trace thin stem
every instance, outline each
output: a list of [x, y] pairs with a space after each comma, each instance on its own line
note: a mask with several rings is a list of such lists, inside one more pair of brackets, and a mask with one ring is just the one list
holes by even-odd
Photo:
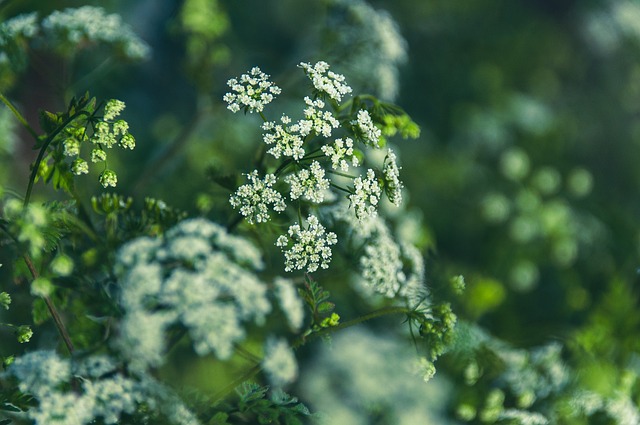
[[357, 178], [355, 177], [357, 176], [349, 175], [349, 174], [338, 171], [332, 170], [326, 170], [326, 172], [332, 174], [348, 178], [353, 179]]
[[241, 384], [246, 381], [250, 379], [259, 373], [262, 369], [262, 364], [258, 363], [246, 371], [241, 375], [237, 378], [233, 380], [228, 384], [224, 388], [212, 396], [213, 404], [222, 399], [229, 393]]
[[301, 338], [293, 344], [293, 348], [296, 349], [304, 345], [309, 341], [325, 335], [330, 334], [339, 330], [351, 327], [358, 324], [377, 318], [387, 315], [396, 314], [406, 314], [412, 311], [408, 307], [396, 306], [394, 307], [388, 307], [377, 310], [343, 323], [338, 324], [338, 325], [325, 328]]
[[[42, 296], [53, 320], [55, 325], [59, 332], [70, 354], [73, 354], [74, 350], [74, 347], [69, 334], [63, 322], [61, 317], [56, 308], [52, 300], [47, 296]], [[23, 258], [34, 280], [38, 278], [39, 275], [31, 259], [28, 254], [24, 254]]]
[[261, 359], [243, 347], [239, 345], [235, 345], [236, 352], [242, 357], [249, 361], [256, 363], [260, 363]]
[[[68, 332], [61, 318], [61, 317], [51, 299], [47, 296], [43, 296], [43, 298], [56, 327], [58, 330], [70, 354], [74, 353], [74, 347]], [[38, 278], [39, 274], [33, 262], [28, 254], [24, 254], [23, 257], [24, 261], [34, 280]], [[17, 243], [17, 240], [1, 222], [0, 224], [0, 228]]]
[[36, 141], [38, 140], [39, 136], [26, 120], [8, 99], [0, 92], [0, 99], [13, 113], [20, 122]]
[[335, 188], [344, 192], [349, 193], [347, 194], [352, 194], [352, 192], [347, 189], [344, 188], [340, 186], [335, 184], [332, 182], [330, 182], [330, 185]]

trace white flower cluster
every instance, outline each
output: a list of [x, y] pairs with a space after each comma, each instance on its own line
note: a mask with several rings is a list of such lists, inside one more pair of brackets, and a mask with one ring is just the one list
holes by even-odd
[[400, 168], [397, 164], [397, 158], [392, 149], [389, 149], [384, 161], [383, 170], [385, 192], [390, 202], [396, 206], [400, 206], [402, 199], [402, 194], [403, 184], [400, 180]]
[[186, 327], [193, 340], [195, 352], [202, 355], [212, 352], [220, 359], [227, 359], [232, 355], [234, 344], [244, 338], [245, 332], [242, 322], [252, 321], [260, 325], [271, 310], [271, 305], [267, 298], [267, 286], [258, 279], [254, 272], [262, 267], [259, 251], [245, 240], [228, 234], [221, 226], [203, 219], [188, 219], [168, 231], [163, 239], [139, 238], [128, 243], [120, 249], [117, 259], [117, 274], [122, 287], [121, 300], [125, 310], [117, 339], [116, 346], [128, 360], [133, 370], [142, 370], [163, 364], [165, 332], [168, 326], [179, 322]]
[[326, 231], [325, 227], [321, 224], [316, 216], [310, 215], [307, 220], [307, 228], [303, 229], [299, 224], [295, 224], [289, 227], [288, 231], [289, 237], [282, 235], [276, 240], [276, 246], [282, 248], [285, 255], [285, 271], [300, 270], [306, 269], [307, 272], [313, 273], [320, 267], [324, 269], [328, 268], [332, 254], [330, 246], [337, 243], [337, 237], [335, 233]]
[[349, 170], [349, 160], [354, 168], [355, 167], [359, 166], [359, 159], [354, 155], [353, 142], [352, 138], [346, 137], [344, 140], [340, 138], [335, 140], [332, 145], [325, 145], [321, 147], [322, 152], [331, 160], [333, 170], [334, 169], [339, 169], [345, 172]]
[[356, 217], [361, 220], [377, 216], [377, 206], [380, 200], [382, 190], [373, 169], [367, 169], [366, 178], [358, 177], [353, 181], [354, 187], [354, 192], [349, 197], [350, 205], [354, 208]]
[[355, 327], [336, 333], [330, 346], [323, 346], [304, 373], [299, 384], [301, 396], [314, 401], [319, 411], [326, 412], [327, 419], [326, 423], [337, 424], [370, 424], [376, 422], [376, 413], [384, 412], [385, 422], [398, 425], [433, 424], [450, 424], [446, 410], [448, 396], [441, 384], [425, 385], [423, 380], [416, 375], [415, 363], [416, 359], [415, 348], [393, 335], [380, 334], [369, 331], [362, 327]]
[[270, 336], [265, 345], [265, 354], [262, 365], [266, 373], [271, 384], [277, 387], [281, 387], [292, 382], [297, 378], [298, 372], [298, 367], [294, 353], [288, 343], [283, 339], [276, 339]]
[[398, 245], [392, 235], [390, 230], [382, 220], [376, 219], [372, 225], [374, 229], [368, 237], [364, 250], [364, 255], [360, 258], [361, 274], [360, 284], [366, 289], [390, 298], [403, 297], [412, 308], [423, 310], [428, 309], [428, 291], [424, 281], [425, 266], [422, 256], [418, 249], [412, 245], [404, 243]]
[[375, 126], [369, 113], [367, 110], [362, 109], [357, 112], [357, 120], [352, 121], [351, 123], [354, 127], [354, 129], [364, 143], [373, 147], [379, 147], [379, 140], [381, 136], [381, 130]]
[[[141, 405], [154, 412], [158, 412], [172, 423], [179, 425], [195, 425], [199, 423], [197, 419], [186, 407], [173, 392], [149, 376], [132, 374], [126, 377], [119, 372], [116, 363], [106, 356], [96, 355], [77, 361], [60, 358], [54, 351], [35, 351], [17, 358], [0, 377], [15, 378], [18, 382], [18, 387], [23, 393], [32, 395], [39, 403], [26, 412], [27, 417], [37, 425], [86, 425], [98, 422], [109, 424], [118, 424], [123, 415], [133, 415]], [[72, 379], [76, 384], [73, 390], [69, 390]]]
[[279, 302], [280, 305], [287, 318], [290, 328], [294, 331], [298, 331], [302, 327], [304, 319], [304, 305], [298, 294], [294, 285], [289, 279], [279, 278], [275, 278], [274, 284]]
[[[263, 142], [268, 146], [267, 152], [276, 159], [283, 159], [274, 171], [261, 180], [256, 170], [249, 175], [250, 183], [241, 186], [230, 198], [231, 206], [238, 208], [249, 224], [266, 222], [270, 219], [269, 210], [285, 211], [287, 205], [281, 195], [274, 187], [279, 179], [290, 186], [289, 198], [293, 201], [312, 203], [311, 208], [318, 208], [317, 204], [327, 204], [337, 199], [334, 189], [346, 192], [353, 212], [361, 224], [377, 215], [383, 189], [391, 203], [397, 206], [401, 205], [403, 184], [400, 180], [396, 154], [390, 148], [380, 168], [367, 168], [363, 174], [357, 169], [355, 176], [346, 174], [352, 167], [360, 167], [360, 158], [366, 157], [354, 147], [356, 142], [370, 148], [380, 148], [381, 132], [367, 109], [357, 109], [350, 112], [347, 118], [341, 115], [339, 121], [337, 103], [352, 89], [345, 84], [344, 76], [331, 72], [326, 62], [319, 62], [313, 65], [304, 62], [299, 65], [314, 84], [313, 97], [304, 97], [305, 106], [302, 119], [294, 121], [287, 115], [281, 115], [280, 122], [268, 120], [262, 115]], [[305, 212], [311, 219], [308, 229], [304, 231], [301, 212], [298, 224], [289, 227], [289, 236], [281, 235], [275, 243], [285, 251], [285, 271], [302, 270], [313, 271], [327, 267], [331, 256], [330, 245], [334, 245], [335, 234], [329, 231], [330, 239], [324, 236], [325, 229], [315, 215]], [[234, 113], [242, 108], [261, 110], [267, 102], [260, 103], [260, 96], [273, 87], [259, 68], [253, 68], [250, 74], [242, 75], [240, 84], [235, 78], [228, 81], [236, 93], [227, 93], [224, 98]], [[322, 237], [317, 243], [305, 242], [317, 230]], [[334, 131], [342, 125], [344, 136], [335, 138]], [[327, 96], [332, 102], [326, 102]]]
[[90, 6], [84, 6], [76, 9], [69, 8], [62, 11], [55, 11], [42, 21], [43, 35], [46, 41], [55, 45], [71, 45], [76, 46], [86, 43], [98, 42], [111, 44], [118, 48], [126, 58], [134, 60], [146, 59], [150, 53], [150, 47], [136, 35], [128, 25], [124, 23], [118, 14], [106, 14], [103, 8]]
[[340, 124], [330, 111], [323, 110], [325, 103], [319, 99], [313, 100], [306, 96], [304, 100], [307, 106], [304, 110], [304, 115], [306, 119], [300, 122], [300, 126], [305, 136], [311, 131], [326, 138], [331, 138], [332, 128], [338, 128]]
[[393, 101], [399, 90], [398, 68], [407, 59], [407, 44], [392, 17], [386, 11], [374, 9], [366, 0], [331, 0], [327, 3], [334, 13], [330, 13], [331, 19], [322, 29], [324, 33], [320, 38], [331, 40], [330, 46], [323, 46], [346, 60], [342, 65], [349, 70], [350, 79], [355, 80], [354, 86], [388, 101]]
[[314, 203], [321, 203], [324, 201], [325, 191], [329, 189], [331, 183], [325, 177], [325, 171], [317, 161], [313, 161], [309, 169], [303, 169], [294, 174], [289, 175], [284, 178], [285, 182], [291, 185], [290, 196], [292, 200], [302, 198]]
[[303, 68], [305, 72], [311, 81], [314, 87], [318, 92], [326, 94], [332, 99], [338, 102], [341, 102], [343, 96], [352, 92], [352, 88], [344, 83], [345, 79], [343, 75], [335, 73], [329, 70], [329, 66], [325, 61], [321, 61], [313, 65], [303, 62], [299, 63], [299, 67]]
[[264, 179], [260, 179], [257, 169], [247, 175], [251, 183], [240, 186], [230, 198], [230, 202], [233, 208], [240, 208], [240, 212], [247, 220], [250, 224], [266, 222], [270, 220], [269, 209], [269, 204], [275, 212], [281, 212], [285, 210], [286, 205], [282, 196], [279, 192], [272, 188], [276, 181], [274, 174], [267, 174]]
[[305, 154], [303, 147], [303, 138], [300, 124], [298, 123], [288, 126], [292, 120], [284, 114], [281, 118], [282, 125], [271, 122], [265, 122], [261, 127], [268, 132], [263, 135], [263, 142], [268, 145], [274, 145], [267, 152], [277, 159], [283, 156], [299, 160], [303, 158]]
[[247, 74], [242, 74], [239, 80], [232, 78], [226, 83], [233, 91], [224, 95], [223, 100], [228, 103], [228, 109], [235, 113], [242, 109], [246, 112], [252, 113], [262, 111], [266, 105], [274, 99], [274, 95], [281, 94], [281, 89], [270, 81], [268, 75], [261, 71], [259, 67], [255, 67]]
[[19, 15], [5, 21], [0, 24], [0, 47], [3, 47], [7, 45], [13, 40], [20, 37], [27, 38], [32, 38], [38, 33], [37, 12], [33, 12], [31, 13]]

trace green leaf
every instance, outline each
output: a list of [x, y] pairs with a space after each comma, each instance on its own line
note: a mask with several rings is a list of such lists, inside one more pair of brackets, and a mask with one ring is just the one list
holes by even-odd
[[42, 130], [47, 133], [51, 133], [63, 122], [57, 114], [44, 110], [39, 110], [39, 123]]
[[209, 420], [208, 425], [228, 425], [227, 419], [230, 418], [228, 414], [224, 412], [218, 412]]
[[321, 303], [317, 306], [317, 311], [320, 313], [329, 313], [333, 311], [335, 307], [335, 304], [331, 302], [326, 301]]

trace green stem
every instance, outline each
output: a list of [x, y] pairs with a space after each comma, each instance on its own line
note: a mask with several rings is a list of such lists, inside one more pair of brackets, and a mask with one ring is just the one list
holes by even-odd
[[330, 185], [335, 188], [341, 191], [345, 192], [349, 194], [352, 194], [352, 192], [347, 189], [344, 188], [335, 184], [332, 182], [330, 182]]
[[23, 206], [25, 206], [29, 203], [33, 187], [39, 168], [41, 162], [45, 154], [47, 149], [50, 144], [58, 135], [63, 129], [73, 121], [82, 115], [91, 116], [88, 112], [84, 111], [80, 111], [70, 117], [61, 125], [57, 128], [48, 136], [40, 150], [37, 157], [33, 167], [31, 173], [28, 186]]
[[352, 179], [354, 179], [357, 177], [349, 174], [338, 171], [332, 170], [326, 170], [327, 173], [336, 175]]
[[351, 320], [346, 322], [341, 323], [335, 326], [328, 327], [312, 333], [300, 339], [293, 344], [293, 348], [296, 349], [304, 345], [309, 341], [325, 335], [330, 334], [339, 330], [348, 328], [367, 321], [387, 315], [396, 314], [406, 314], [411, 312], [411, 309], [401, 306], [397, 306], [393, 307], [388, 307], [377, 310]]
[[36, 141], [39, 139], [39, 136], [26, 120], [8, 99], [0, 92], [0, 99], [13, 113], [20, 122]]
[[[61, 336], [70, 354], [73, 354], [74, 350], [74, 347], [69, 334], [64, 324], [60, 315], [52, 301], [48, 296], [42, 296], [43, 299]], [[31, 259], [28, 254], [24, 254], [23, 258], [34, 280], [36, 280], [39, 275]]]

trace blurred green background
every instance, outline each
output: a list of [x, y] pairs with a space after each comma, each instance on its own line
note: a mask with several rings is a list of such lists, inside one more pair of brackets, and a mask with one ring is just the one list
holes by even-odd
[[[64, 58], [33, 48], [21, 73], [0, 80], [3, 89], [34, 123], [37, 109], [62, 110], [71, 95], [89, 90], [99, 98], [120, 98], [128, 104], [125, 115], [138, 142], [135, 152], [123, 154], [116, 166], [119, 193], [167, 199], [176, 207], [225, 221], [230, 208], [219, 203], [230, 193], [206, 177], [212, 169], [222, 173], [248, 169], [260, 140], [258, 118], [228, 114], [222, 101], [227, 79], [259, 65], [293, 98], [301, 79], [294, 66], [301, 61], [326, 60], [358, 90], [368, 91], [399, 104], [422, 126], [419, 140], [393, 140], [399, 152], [406, 189], [407, 213], [419, 226], [419, 244], [427, 260], [427, 275], [436, 296], [446, 297], [446, 283], [452, 275], [464, 274], [467, 286], [464, 296], [452, 297], [454, 310], [462, 320], [477, 324], [514, 347], [529, 348], [557, 340], [565, 346], [564, 359], [578, 370], [604, 370], [608, 373], [584, 373], [584, 386], [606, 393], [619, 387], [623, 370], [638, 370], [640, 312], [638, 306], [640, 235], [640, 2], [619, 0], [390, 0], [369, 2], [375, 9], [388, 11], [376, 24], [369, 15], [348, 12], [348, 1], [241, 0], [1, 1], [0, 14], [4, 18], [35, 10], [43, 16], [56, 9], [91, 4], [121, 15], [151, 48], [150, 60], [138, 63], [122, 62], [95, 48]], [[33, 153], [23, 134], [0, 141], [0, 183], [22, 194]], [[374, 35], [374, 25], [385, 25], [390, 17], [398, 24]], [[87, 180], [81, 190], [89, 195], [98, 185]], [[395, 37], [391, 28], [398, 30], [407, 43]], [[356, 34], [358, 27], [367, 35], [361, 39]], [[3, 125], [9, 125], [3, 109]]]

